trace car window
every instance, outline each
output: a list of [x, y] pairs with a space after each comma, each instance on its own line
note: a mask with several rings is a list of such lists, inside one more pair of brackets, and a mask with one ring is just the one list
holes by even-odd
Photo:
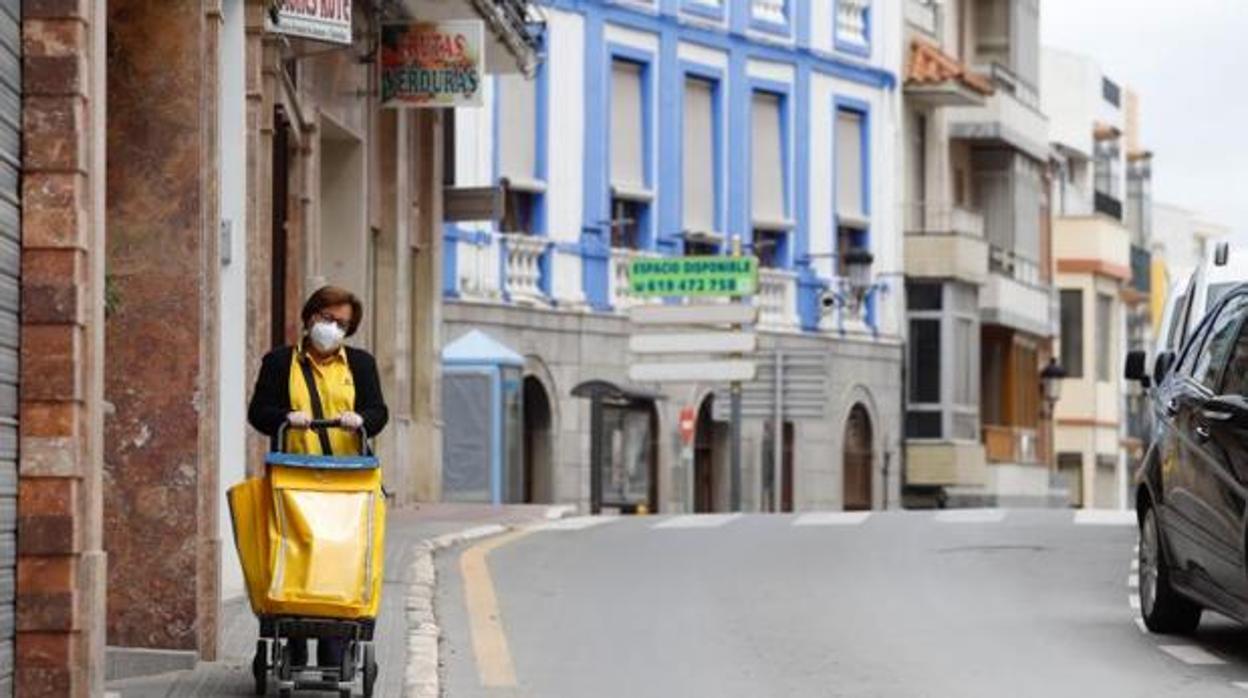
[[1237, 341], [1245, 310], [1248, 306], [1248, 295], [1239, 295], [1221, 309], [1208, 332], [1208, 339], [1201, 350], [1195, 353], [1197, 358], [1191, 376], [1213, 391], [1218, 390], [1221, 371]]
[[1208, 334], [1208, 328], [1211, 323], [1203, 320], [1192, 332], [1191, 339], [1184, 344], [1178, 365], [1177, 372], [1183, 375], [1194, 375], [1194, 370], [1197, 360], [1201, 354], [1201, 349]]
[[1213, 308], [1221, 300], [1223, 296], [1236, 286], [1237, 284], [1233, 282], [1224, 282], [1210, 285], [1207, 291], [1207, 308]]
[[1187, 292], [1185, 291], [1175, 299], [1175, 303], [1171, 311], [1170, 324], [1165, 343], [1166, 348], [1172, 351], [1177, 351], [1180, 346], [1181, 325], [1184, 315], [1183, 310], [1186, 304], [1187, 296]]
[[1224, 374], [1222, 390], [1217, 391], [1221, 394], [1235, 394], [1248, 396], [1248, 323], [1244, 323], [1241, 327], [1232, 357]]

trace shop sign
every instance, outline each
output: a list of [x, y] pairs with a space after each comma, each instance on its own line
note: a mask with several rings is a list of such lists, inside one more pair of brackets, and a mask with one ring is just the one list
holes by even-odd
[[381, 49], [381, 93], [383, 106], [417, 108], [478, 107], [482, 105], [482, 91], [484, 83], [484, 26], [481, 20], [457, 20], [432, 23], [390, 23], [383, 25]]
[[271, 11], [266, 14], [266, 28], [268, 32], [333, 43], [349, 45], [353, 44], [352, 23], [352, 0], [274, 0]]
[[751, 256], [691, 256], [664, 258], [636, 258], [630, 264], [629, 288], [632, 295], [640, 297], [679, 297], [750, 296], [756, 294], [758, 282], [758, 259]]

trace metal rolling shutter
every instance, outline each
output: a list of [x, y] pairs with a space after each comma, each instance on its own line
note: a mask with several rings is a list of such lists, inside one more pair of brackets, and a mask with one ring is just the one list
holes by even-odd
[[0, 0], [0, 697], [13, 696], [15, 604], [17, 464], [18, 450], [17, 420], [18, 412], [19, 342], [20, 210], [22, 69], [21, 64], [21, 0]]

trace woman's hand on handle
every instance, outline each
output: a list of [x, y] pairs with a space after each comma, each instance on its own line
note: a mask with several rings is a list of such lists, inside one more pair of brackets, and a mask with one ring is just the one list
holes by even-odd
[[287, 414], [287, 423], [294, 428], [307, 428], [311, 425], [312, 419], [310, 415], [305, 412], [293, 411]]
[[358, 430], [363, 426], [364, 422], [363, 418], [355, 412], [348, 411], [342, 413], [339, 417], [339, 423], [344, 428], [352, 430]]

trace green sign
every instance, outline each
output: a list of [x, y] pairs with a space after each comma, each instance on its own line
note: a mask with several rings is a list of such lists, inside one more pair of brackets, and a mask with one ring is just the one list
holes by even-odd
[[758, 259], [751, 256], [691, 256], [689, 257], [641, 258], [632, 260], [629, 270], [629, 287], [632, 295], [646, 297], [701, 296], [750, 296], [756, 293], [758, 286]]

